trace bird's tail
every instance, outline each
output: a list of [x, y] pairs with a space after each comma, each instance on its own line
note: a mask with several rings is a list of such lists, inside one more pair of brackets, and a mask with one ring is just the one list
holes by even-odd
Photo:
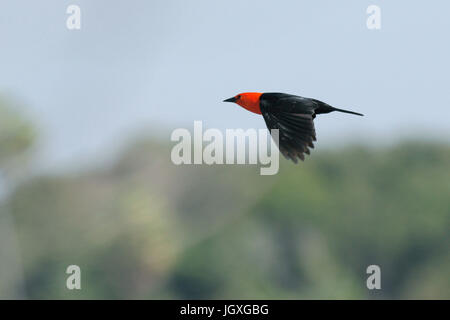
[[363, 114], [347, 110], [341, 109], [336, 108], [329, 105], [321, 101], [314, 99], [312, 100], [315, 101], [318, 105], [320, 107], [315, 110], [315, 114], [328, 113], [335, 111], [352, 114], [356, 115], [363, 116]]
[[347, 110], [335, 108], [333, 107], [334, 110], [332, 111], [338, 111], [340, 112], [352, 114], [360, 116], [364, 116], [363, 114]]

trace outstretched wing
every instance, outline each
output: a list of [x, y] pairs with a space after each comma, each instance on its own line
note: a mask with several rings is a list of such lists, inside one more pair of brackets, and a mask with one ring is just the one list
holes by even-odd
[[304, 154], [310, 154], [309, 148], [314, 148], [313, 141], [316, 141], [316, 134], [313, 121], [315, 116], [314, 111], [314, 103], [309, 99], [293, 96], [288, 97], [283, 97], [270, 101], [270, 103], [261, 102], [261, 112], [269, 130], [275, 129], [279, 129], [279, 136], [278, 147], [280, 151], [287, 159], [291, 159], [294, 163], [298, 163], [298, 159], [304, 160]]

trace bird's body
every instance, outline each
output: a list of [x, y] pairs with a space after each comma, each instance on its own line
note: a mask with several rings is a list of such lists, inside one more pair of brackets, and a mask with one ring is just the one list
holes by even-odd
[[316, 141], [316, 134], [313, 121], [317, 114], [328, 113], [334, 111], [338, 111], [362, 116], [362, 114], [350, 111], [335, 108], [319, 100], [293, 95], [282, 93], [264, 93], [250, 92], [239, 94], [229, 99], [224, 102], [234, 102], [246, 109], [252, 112], [262, 115], [269, 130], [279, 129], [279, 137], [278, 146], [282, 154], [287, 158], [297, 163], [298, 159], [304, 160], [304, 153], [310, 154], [310, 148], [314, 148], [313, 141]]

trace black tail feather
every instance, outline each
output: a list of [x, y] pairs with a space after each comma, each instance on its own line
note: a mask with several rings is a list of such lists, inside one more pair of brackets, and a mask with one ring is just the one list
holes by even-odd
[[316, 114], [320, 114], [329, 113], [335, 111], [352, 114], [360, 116], [363, 116], [363, 114], [347, 110], [341, 109], [336, 108], [329, 105], [321, 101], [315, 99], [311, 99], [318, 105], [318, 108], [314, 110]]
[[342, 109], [334, 108], [332, 109], [335, 109], [331, 111], [338, 111], [340, 112], [352, 114], [360, 116], [364, 116], [363, 114], [355, 112]]

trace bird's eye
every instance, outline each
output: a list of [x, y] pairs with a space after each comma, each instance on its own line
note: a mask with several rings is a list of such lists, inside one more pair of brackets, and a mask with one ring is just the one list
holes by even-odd
[[238, 100], [242, 97], [239, 95], [235, 98]]

